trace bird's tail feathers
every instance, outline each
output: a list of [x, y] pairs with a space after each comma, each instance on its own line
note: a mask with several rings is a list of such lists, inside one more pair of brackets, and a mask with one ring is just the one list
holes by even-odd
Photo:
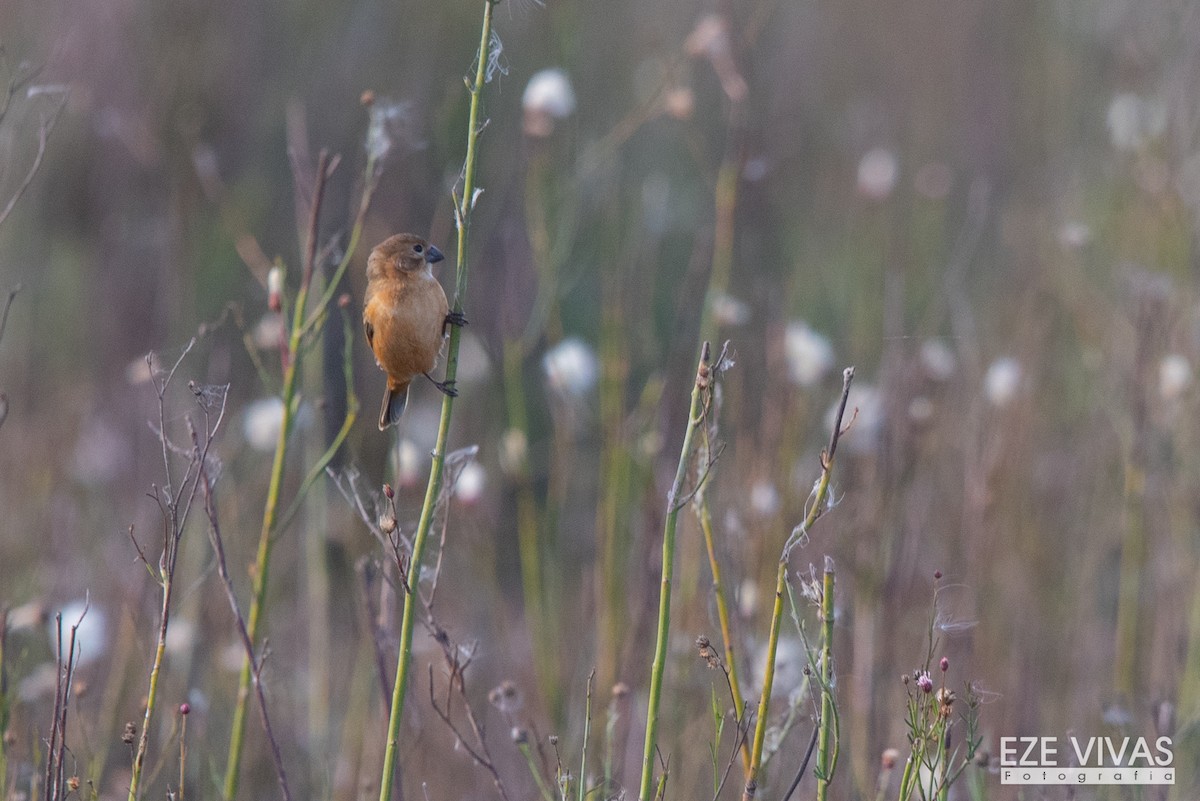
[[394, 388], [389, 386], [384, 396], [379, 422], [379, 429], [382, 431], [398, 422], [407, 404], [408, 394], [410, 384], [406, 383], [401, 386]]

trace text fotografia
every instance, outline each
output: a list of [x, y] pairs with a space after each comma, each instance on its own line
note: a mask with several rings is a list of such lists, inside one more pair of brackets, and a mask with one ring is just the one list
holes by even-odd
[[1027, 785], [1171, 785], [1175, 783], [1173, 764], [1173, 747], [1171, 738], [1163, 736], [1151, 741], [1146, 738], [1085, 737], [1069, 736], [1064, 740], [1054, 737], [1002, 737], [1000, 741], [1001, 784]]

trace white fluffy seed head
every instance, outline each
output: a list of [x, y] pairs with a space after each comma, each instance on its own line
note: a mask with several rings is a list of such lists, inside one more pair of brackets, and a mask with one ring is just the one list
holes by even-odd
[[568, 75], [562, 69], [552, 68], [542, 70], [534, 74], [527, 84], [522, 97], [522, 106], [524, 114], [524, 130], [527, 135], [537, 138], [547, 137], [553, 132], [556, 122], [571, 116], [576, 107], [576, 97]]

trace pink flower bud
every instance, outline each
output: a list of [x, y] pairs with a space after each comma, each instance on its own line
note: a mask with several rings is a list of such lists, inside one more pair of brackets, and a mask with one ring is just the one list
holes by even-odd
[[283, 270], [280, 266], [276, 265], [269, 270], [267, 278], [268, 300], [268, 306], [271, 311], [278, 312], [282, 309], [282, 296], [284, 277]]

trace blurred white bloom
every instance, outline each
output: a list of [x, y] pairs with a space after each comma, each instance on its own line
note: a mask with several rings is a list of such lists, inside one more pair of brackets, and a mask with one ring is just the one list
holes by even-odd
[[924, 396], [917, 396], [911, 400], [908, 409], [908, 415], [910, 420], [916, 424], [924, 424], [930, 421], [934, 415], [935, 409], [933, 402], [928, 398]]
[[270, 311], [261, 318], [252, 331], [251, 338], [255, 346], [261, 350], [268, 350], [279, 349], [286, 334], [286, 326], [283, 316], [279, 313]]
[[[804, 678], [804, 669], [807, 663], [807, 656], [800, 641], [796, 637], [780, 636], [776, 647], [774, 675], [772, 686], [772, 696], [781, 695], [789, 695], [803, 684]], [[753, 661], [755, 684], [758, 689], [753, 695], [759, 695], [765, 680], [764, 672], [768, 654], [768, 643], [764, 642], [756, 650], [756, 654]]]
[[168, 630], [165, 645], [166, 652], [170, 656], [185, 657], [195, 645], [197, 637], [197, 627], [193, 621], [185, 618], [172, 618]]
[[1010, 403], [1017, 395], [1023, 379], [1023, 373], [1021, 365], [1015, 358], [1006, 356], [997, 359], [988, 367], [984, 379], [984, 388], [985, 396], [992, 405], [1002, 408]]
[[754, 482], [750, 492], [750, 505], [753, 512], [760, 517], [769, 517], [778, 511], [780, 504], [779, 493], [771, 482], [764, 480]]
[[894, 188], [899, 172], [898, 160], [894, 153], [884, 148], [873, 148], [863, 155], [858, 166], [857, 183], [859, 192], [868, 199], [877, 201], [886, 199]]
[[218, 663], [221, 668], [231, 673], [235, 673], [240, 671], [246, 656], [246, 652], [243, 645], [240, 641], [232, 641], [219, 650]]
[[809, 387], [819, 382], [834, 364], [834, 356], [832, 346], [824, 336], [814, 331], [803, 321], [788, 323], [785, 333], [784, 351], [791, 380], [802, 387]]
[[1192, 384], [1193, 374], [1191, 364], [1185, 356], [1177, 353], [1172, 353], [1163, 357], [1160, 363], [1158, 372], [1160, 397], [1165, 401], [1172, 402], [1179, 400]]
[[[883, 429], [884, 417], [883, 399], [879, 391], [871, 384], [856, 382], [852, 384], [842, 422], [843, 427], [850, 425], [849, 429], [839, 442], [839, 447], [843, 446], [851, 452], [860, 455], [874, 451], [878, 444]], [[832, 430], [840, 400], [834, 402], [827, 411], [824, 420], [824, 429], [828, 431]]]
[[526, 86], [522, 99], [522, 106], [524, 113], [524, 130], [527, 135], [539, 138], [548, 136], [553, 132], [556, 121], [569, 117], [576, 109], [576, 97], [568, 76], [563, 70], [557, 68], [540, 70], [532, 76]]
[[524, 471], [528, 455], [528, 444], [525, 432], [517, 428], [510, 428], [504, 432], [501, 439], [499, 457], [501, 469], [508, 476], [520, 476]]
[[720, 326], [735, 327], [743, 325], [750, 319], [750, 310], [746, 303], [726, 293], [718, 293], [712, 298], [711, 307], [715, 322]]
[[543, 366], [548, 384], [552, 390], [567, 396], [582, 396], [592, 389], [598, 379], [598, 364], [596, 356], [588, 344], [575, 337], [568, 337], [546, 352], [543, 358]]
[[72, 457], [72, 473], [75, 479], [84, 485], [97, 486], [113, 481], [134, 460], [127, 438], [112, 424], [96, 418], [88, 419], [77, 440]]
[[1104, 724], [1110, 726], [1121, 729], [1130, 727], [1137, 721], [1133, 713], [1119, 703], [1115, 703], [1106, 706], [1103, 712], [1102, 719]]
[[486, 473], [483, 467], [476, 461], [472, 460], [463, 466], [459, 474], [454, 490], [456, 497], [465, 504], [473, 504], [481, 498], [486, 484]]
[[1110, 102], [1106, 119], [1112, 145], [1119, 151], [1136, 151], [1165, 132], [1167, 120], [1167, 108], [1161, 100], [1144, 98], [1132, 92], [1123, 92], [1115, 95]]
[[573, 89], [567, 74], [561, 69], [553, 68], [539, 71], [533, 75], [527, 84], [522, 99], [522, 106], [526, 111], [534, 110], [546, 113], [557, 119], [562, 119], [572, 114], [576, 105], [576, 101]]
[[727, 27], [722, 17], [714, 13], [701, 17], [685, 42], [685, 50], [692, 56], [700, 56], [711, 58], [724, 55], [729, 49], [729, 41]]
[[637, 443], [640, 456], [647, 461], [654, 459], [662, 449], [662, 438], [660, 433], [652, 430], [644, 433], [639, 438]]
[[1087, 245], [1091, 240], [1092, 235], [1090, 227], [1081, 222], [1073, 221], [1062, 224], [1058, 232], [1058, 241], [1061, 246], [1067, 249], [1078, 249]]
[[275, 395], [250, 402], [244, 409], [242, 423], [243, 435], [247, 442], [253, 449], [266, 452], [275, 450], [282, 426], [284, 406], [282, 400]]
[[[75, 634], [76, 656], [76, 665], [84, 665], [104, 655], [108, 646], [108, 634], [107, 618], [103, 610], [81, 598], [65, 604], [58, 612], [61, 617], [63, 658], [64, 664], [67, 659], [71, 627], [79, 624]], [[48, 632], [52, 649], [57, 649], [58, 627], [53, 613], [48, 620]]]
[[395, 463], [394, 465], [397, 485], [401, 487], [411, 487], [420, 482], [423, 464], [422, 454], [416, 444], [408, 438], [402, 438], [398, 444], [394, 456]]
[[934, 381], [941, 382], [948, 380], [953, 374], [957, 367], [957, 358], [954, 352], [940, 339], [928, 339], [922, 343], [919, 354], [920, 363], [928, 376]]
[[765, 155], [757, 155], [746, 160], [742, 170], [742, 178], [748, 182], [755, 183], [767, 177], [771, 170], [771, 163]]

